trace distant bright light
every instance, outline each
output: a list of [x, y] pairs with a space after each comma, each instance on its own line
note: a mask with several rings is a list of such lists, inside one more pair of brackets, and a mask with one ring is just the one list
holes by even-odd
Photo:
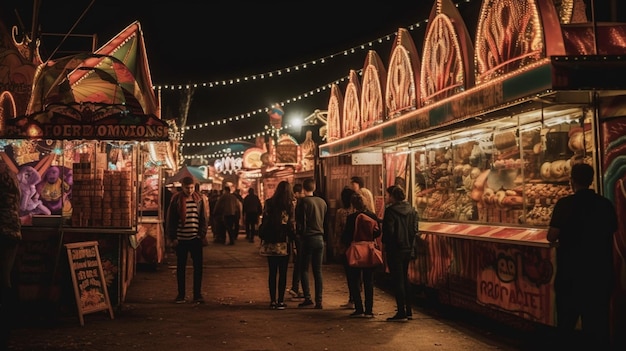
[[294, 115], [290, 115], [288, 121], [292, 128], [299, 128], [303, 125], [304, 121], [304, 119], [302, 115], [300, 114], [296, 114]]

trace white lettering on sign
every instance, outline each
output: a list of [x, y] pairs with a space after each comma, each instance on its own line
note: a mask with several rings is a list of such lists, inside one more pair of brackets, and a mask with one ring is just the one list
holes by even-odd
[[242, 169], [243, 161], [242, 157], [235, 158], [230, 156], [228, 157], [224, 157], [215, 161], [214, 165], [216, 173], [227, 174], [235, 174]]

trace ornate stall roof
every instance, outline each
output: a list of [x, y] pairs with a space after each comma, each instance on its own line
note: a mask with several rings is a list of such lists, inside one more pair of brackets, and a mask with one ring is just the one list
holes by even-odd
[[[619, 75], [605, 73], [626, 69], [626, 24], [593, 24], [586, 21], [578, 5], [555, 7], [555, 3], [549, 0], [483, 0], [473, 45], [458, 10], [450, 0], [437, 0], [433, 6], [429, 20], [421, 58], [408, 55], [411, 64], [401, 61], [403, 51], [394, 46], [388, 70], [385, 120], [380, 125], [368, 126], [355, 124], [362, 111], [353, 78], [346, 87], [341, 122], [328, 123], [328, 135], [333, 137], [319, 147], [319, 156], [326, 157], [362, 150], [368, 147], [381, 147], [385, 144], [450, 126], [476, 117], [482, 119], [493, 112], [524, 103], [531, 104], [539, 97], [568, 98], [558, 92], [571, 92], [590, 90], [609, 93], [626, 89], [626, 81]], [[417, 104], [411, 104], [410, 83], [406, 76], [410, 67], [419, 67], [420, 74], [417, 88], [419, 92]], [[391, 93], [408, 100], [396, 106], [389, 101]], [[397, 41], [405, 47], [411, 46], [400, 41], [405, 32], [399, 30]], [[331, 100], [336, 99], [337, 93], [331, 91]], [[409, 85], [399, 89], [400, 82]]]
[[82, 53], [47, 62], [39, 66], [34, 79], [33, 88], [27, 110], [25, 115], [8, 121], [3, 137], [10, 138], [138, 140], [169, 141], [169, 125], [159, 118], [159, 110], [151, 83], [145, 49], [139, 23], [134, 22], [95, 53]]
[[343, 114], [342, 115], [344, 102], [343, 95], [337, 84], [332, 84], [331, 88], [331, 92], [328, 107], [327, 131], [328, 129], [327, 140], [329, 142], [333, 142], [341, 139]]
[[419, 91], [416, 83], [420, 81], [420, 68], [418, 52], [414, 42], [409, 33], [405, 28], [400, 28], [391, 51], [390, 60], [390, 67], [387, 73], [385, 96], [385, 103], [388, 113], [388, 118], [394, 118], [406, 112], [414, 110], [418, 108], [419, 98]]

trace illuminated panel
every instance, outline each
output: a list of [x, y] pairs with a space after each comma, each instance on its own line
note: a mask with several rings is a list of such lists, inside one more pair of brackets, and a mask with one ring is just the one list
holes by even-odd
[[545, 57], [542, 26], [536, 2], [531, 0], [486, 0], [482, 2], [476, 36], [475, 55], [477, 75], [476, 80], [477, 85], [487, 82], [506, 73], [522, 68], [531, 63]]
[[15, 101], [10, 91], [4, 91], [0, 93], [0, 136], [4, 135], [6, 121], [11, 118], [15, 118], [17, 114]]
[[559, 21], [562, 24], [584, 23], [589, 21], [586, 14], [586, 8], [584, 0], [563, 0], [559, 2], [555, 1], [555, 6], [558, 13]]
[[360, 130], [360, 123], [359, 92], [361, 91], [358, 77], [356, 71], [352, 70], [350, 72], [349, 82], [346, 88], [343, 112], [343, 126], [342, 131], [344, 137], [354, 134]]
[[382, 84], [381, 79], [384, 79], [385, 74], [380, 71], [385, 69], [379, 56], [376, 52], [370, 50], [367, 56], [366, 63], [364, 70], [361, 97], [361, 130], [366, 129], [376, 124], [380, 124], [383, 120], [384, 110], [383, 101]]
[[419, 57], [414, 42], [406, 29], [400, 27], [389, 61], [389, 69], [386, 80], [385, 99], [385, 103], [387, 110], [387, 119], [398, 117], [403, 113], [417, 108], [418, 95], [416, 74], [419, 72]]
[[331, 85], [331, 93], [328, 107], [327, 128], [327, 141], [330, 142], [338, 140], [341, 138], [341, 111], [343, 104], [343, 98], [340, 90], [336, 84]]
[[449, 17], [445, 14], [439, 14], [430, 22], [424, 43], [424, 50], [421, 69], [420, 90], [423, 104], [427, 105], [453, 95], [464, 90], [464, 79], [465, 73], [462, 57], [461, 49], [456, 31]]

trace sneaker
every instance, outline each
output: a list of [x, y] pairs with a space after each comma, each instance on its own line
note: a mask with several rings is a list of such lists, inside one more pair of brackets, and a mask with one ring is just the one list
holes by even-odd
[[195, 298], [194, 296], [193, 302], [197, 304], [203, 304], [205, 301], [202, 296], [196, 296]]
[[374, 314], [370, 312], [371, 313], [367, 313], [367, 312], [362, 316], [365, 318], [371, 319], [369, 318], [374, 318]]
[[292, 298], [297, 298], [299, 296], [298, 292], [292, 289], [288, 289], [287, 292]]
[[314, 305], [313, 301], [309, 299], [305, 299], [302, 303], [298, 304], [298, 305], [299, 308], [303, 308], [310, 307]]
[[397, 314], [392, 317], [387, 318], [386, 321], [393, 322], [404, 322], [408, 321], [407, 317], [405, 316], [399, 315]]
[[356, 311], [352, 313], [348, 316], [351, 318], [359, 318], [364, 317], [364, 313], [360, 311]]
[[280, 303], [277, 303], [276, 308], [278, 310], [285, 310], [286, 308], [286, 304], [282, 302], [278, 302]]
[[316, 303], [314, 307], [314, 309], [323, 309], [322, 304], [320, 303]]
[[274, 310], [278, 308], [278, 306], [276, 302], [271, 302], [269, 308], [272, 310]]
[[186, 301], [185, 297], [177, 296], [175, 300], [176, 305], [177, 304], [181, 304], [186, 303]]
[[350, 301], [345, 304], [340, 305], [341, 308], [348, 309], [354, 309], [355, 307], [354, 303]]

